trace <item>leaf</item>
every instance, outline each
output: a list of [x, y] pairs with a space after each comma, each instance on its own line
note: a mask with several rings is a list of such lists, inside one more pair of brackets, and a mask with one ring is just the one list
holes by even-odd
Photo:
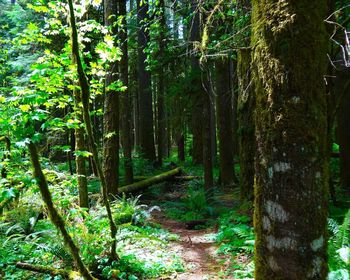
[[338, 252], [340, 257], [346, 264], [349, 264], [350, 252], [350, 248], [348, 247], [344, 247], [337, 250], [337, 254]]
[[92, 156], [92, 153], [88, 152], [89, 151], [84, 151], [76, 150], [74, 153], [75, 156], [89, 157]]
[[333, 271], [329, 273], [328, 278], [328, 280], [349, 280], [349, 271], [345, 269], [341, 269], [339, 270]]
[[19, 107], [22, 112], [28, 112], [30, 109], [30, 105], [26, 104], [22, 105], [19, 106]]

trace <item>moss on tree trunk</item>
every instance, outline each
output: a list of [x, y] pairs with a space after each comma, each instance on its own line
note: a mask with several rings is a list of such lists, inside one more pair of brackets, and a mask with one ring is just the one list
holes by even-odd
[[327, 198], [328, 194], [327, 121], [326, 97], [323, 76], [326, 72], [326, 60], [327, 38], [323, 21], [327, 10], [327, 0], [301, 0], [297, 1], [287, 0], [254, 0], [252, 22], [253, 30], [252, 43], [253, 49], [253, 77], [256, 95], [256, 138], [257, 144], [255, 194], [255, 215], [254, 219], [256, 236], [255, 251], [255, 280], [291, 279], [326, 279], [327, 271]]

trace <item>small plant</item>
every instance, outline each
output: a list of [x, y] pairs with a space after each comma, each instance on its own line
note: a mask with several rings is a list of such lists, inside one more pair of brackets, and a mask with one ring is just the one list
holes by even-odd
[[349, 270], [350, 272], [350, 211], [349, 209], [345, 216], [342, 224], [340, 226], [334, 219], [329, 219], [328, 224], [330, 235], [328, 245], [328, 249], [329, 261], [328, 261], [330, 273], [329, 274], [329, 280], [340, 279], [349, 279], [350, 275]]

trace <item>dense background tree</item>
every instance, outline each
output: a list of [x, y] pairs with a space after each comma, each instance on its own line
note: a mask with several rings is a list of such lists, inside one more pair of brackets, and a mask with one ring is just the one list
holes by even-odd
[[138, 118], [139, 124], [139, 132], [141, 152], [145, 158], [151, 161], [155, 161], [156, 157], [155, 151], [153, 117], [153, 111], [151, 75], [150, 71], [147, 68], [147, 44], [150, 38], [149, 31], [149, 16], [148, 14], [149, 6], [147, 2], [137, 0], [137, 7], [138, 33], [138, 99], [139, 114]]

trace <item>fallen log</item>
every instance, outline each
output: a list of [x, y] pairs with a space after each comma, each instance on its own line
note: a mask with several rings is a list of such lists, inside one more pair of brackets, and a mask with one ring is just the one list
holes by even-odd
[[204, 178], [201, 176], [193, 176], [187, 175], [185, 176], [175, 176], [173, 179], [175, 180], [182, 181], [186, 181], [199, 180]]
[[[169, 178], [169, 180], [176, 181], [186, 181], [199, 180], [204, 178], [201, 176], [182, 175], [181, 175], [177, 176], [176, 176]], [[151, 176], [134, 176], [134, 183], [146, 180], [152, 178]], [[123, 185], [120, 187], [124, 187], [128, 185]], [[120, 179], [123, 180], [123, 178]]]
[[118, 189], [118, 194], [133, 192], [146, 188], [152, 185], [160, 183], [168, 180], [176, 176], [181, 174], [181, 168], [179, 167], [160, 174], [138, 182], [128, 185], [122, 187]]
[[46, 274], [53, 276], [61, 276], [68, 279], [79, 279], [81, 276], [78, 272], [61, 269], [58, 269], [51, 267], [40, 265], [35, 265], [21, 262], [17, 262], [15, 266], [20, 269], [36, 272]]

